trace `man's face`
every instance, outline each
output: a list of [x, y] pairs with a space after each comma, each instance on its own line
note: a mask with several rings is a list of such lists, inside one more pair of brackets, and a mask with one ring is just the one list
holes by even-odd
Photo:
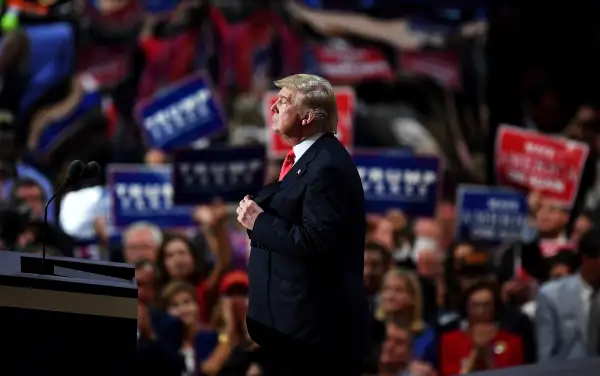
[[542, 202], [541, 206], [536, 215], [537, 222], [538, 228], [541, 233], [556, 232], [563, 231], [564, 227], [568, 220], [568, 214], [562, 209], [550, 203]]
[[393, 222], [387, 219], [383, 218], [376, 222], [377, 223], [372, 233], [372, 240], [382, 245], [391, 250], [395, 248], [394, 235], [394, 226]]
[[416, 221], [414, 227], [415, 236], [420, 237], [434, 239], [438, 239], [441, 233], [438, 223], [434, 220], [430, 219], [425, 219], [421, 218]]
[[550, 271], [550, 279], [554, 280], [555, 279], [559, 279], [568, 276], [570, 273], [570, 269], [568, 265], [562, 264], [560, 263], [553, 266]]
[[364, 253], [364, 276], [363, 274], [365, 288], [370, 292], [377, 291], [381, 285], [382, 277], [385, 270], [385, 266], [383, 263], [383, 258], [381, 254], [378, 250], [366, 249]]
[[145, 229], [137, 229], [130, 232], [124, 241], [124, 251], [125, 261], [129, 263], [134, 263], [143, 260], [147, 260], [152, 262], [156, 262], [159, 245], [154, 238], [149, 230]]
[[155, 296], [154, 281], [154, 270], [149, 266], [135, 270], [135, 277], [138, 287], [138, 299], [143, 302], [147, 304], [151, 304], [154, 300]]
[[421, 276], [426, 278], [433, 279], [439, 276], [442, 271], [442, 262], [441, 257], [436, 250], [427, 249], [420, 252], [417, 261], [417, 273]]
[[286, 137], [294, 137], [298, 133], [301, 122], [298, 106], [295, 104], [294, 97], [296, 93], [292, 90], [284, 87], [279, 91], [278, 99], [271, 108], [273, 114], [272, 119], [273, 126], [273, 131], [279, 135]]
[[408, 333], [403, 329], [393, 324], [388, 324], [386, 328], [386, 338], [383, 345], [380, 357], [381, 364], [390, 365], [399, 365], [403, 364], [405, 365], [409, 363], [411, 354], [410, 351], [410, 338]]
[[16, 192], [16, 197], [27, 205], [34, 213], [37, 217], [42, 218], [44, 212], [43, 195], [41, 190], [38, 186], [32, 185], [30, 186], [23, 186], [18, 188]]

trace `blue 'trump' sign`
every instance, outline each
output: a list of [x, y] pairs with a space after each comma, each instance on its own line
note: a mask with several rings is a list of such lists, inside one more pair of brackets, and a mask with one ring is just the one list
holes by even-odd
[[266, 152], [264, 147], [244, 147], [240, 148], [228, 148], [193, 150], [182, 150], [177, 152], [174, 157], [173, 168], [173, 181], [175, 193], [174, 200], [176, 204], [197, 204], [209, 202], [217, 196], [228, 202], [239, 202], [245, 195], [257, 193], [264, 186], [265, 164]]
[[186, 146], [195, 141], [225, 129], [226, 123], [222, 111], [207, 82], [203, 75], [196, 74], [155, 93], [150, 99], [142, 101], [135, 107], [144, 133], [148, 142], [149, 146], [166, 150]]
[[456, 207], [457, 213], [457, 223], [456, 236], [460, 238], [467, 238], [473, 241], [497, 244], [513, 241], [520, 238], [524, 228], [527, 212], [527, 207], [525, 195], [519, 192], [504, 188], [469, 185], [461, 185], [458, 190]]
[[408, 153], [392, 153], [385, 151], [370, 153], [355, 153], [354, 159], [363, 184], [365, 195], [366, 211], [375, 213], [384, 212], [390, 209], [399, 209], [411, 216], [434, 216], [438, 195], [440, 160], [435, 156], [421, 156]]
[[108, 165], [108, 177], [113, 225], [118, 228], [123, 228], [137, 221], [147, 221], [155, 224], [160, 227], [169, 228], [190, 227], [194, 225], [191, 215], [192, 209], [187, 207], [173, 205], [173, 189], [171, 181], [172, 174], [169, 166], [119, 165]]

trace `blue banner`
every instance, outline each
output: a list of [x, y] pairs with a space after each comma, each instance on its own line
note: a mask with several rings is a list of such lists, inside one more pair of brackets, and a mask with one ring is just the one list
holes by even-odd
[[457, 223], [456, 234], [457, 238], [468, 239], [472, 241], [493, 244], [499, 244], [516, 240], [520, 238], [524, 228], [527, 214], [527, 206], [525, 194], [505, 188], [465, 185], [461, 185], [458, 190], [456, 207], [457, 215]]
[[410, 216], [430, 217], [434, 216], [438, 197], [438, 189], [441, 180], [439, 176], [440, 168], [440, 160], [435, 156], [420, 156], [405, 152], [392, 153], [388, 151], [383, 152], [363, 153], [355, 153], [354, 159], [361, 177], [365, 194], [366, 208], [367, 212], [376, 213], [384, 212], [390, 209], [398, 209]]
[[73, 28], [68, 22], [60, 23], [44, 24], [32, 26], [22, 25], [23, 31], [28, 35], [28, 52], [27, 65], [25, 71], [27, 75], [27, 88], [21, 99], [21, 114], [29, 110], [32, 105], [45, 93], [52, 90], [54, 86], [73, 74], [76, 50], [76, 43]]
[[195, 74], [182, 81], [173, 84], [164, 89], [157, 92], [152, 97], [141, 102], [135, 107], [143, 132], [150, 147], [168, 150], [187, 146], [193, 142], [226, 129], [226, 123], [221, 108], [212, 92], [207, 80], [202, 74]]
[[266, 152], [264, 147], [245, 147], [243, 148], [228, 148], [193, 150], [181, 150], [174, 155], [173, 168], [174, 200], [175, 204], [183, 204], [194, 205], [209, 202], [217, 196], [228, 202], [239, 202], [245, 195], [257, 193], [264, 186]]
[[162, 228], [177, 228], [190, 227], [195, 225], [192, 218], [192, 208], [183, 206], [174, 206], [173, 201], [172, 173], [170, 166], [156, 166], [150, 167], [142, 165], [108, 165], [108, 181], [110, 190], [111, 214], [112, 224], [118, 228], [123, 228], [137, 221], [145, 221], [153, 223]]
[[48, 122], [39, 136], [35, 150], [31, 150], [35, 154], [46, 154], [53, 151], [65, 142], [69, 142], [69, 136], [72, 136], [79, 131], [85, 131], [84, 127], [88, 124], [81, 120], [95, 108], [100, 109], [102, 104], [102, 95], [97, 92], [87, 92], [81, 99], [79, 103], [69, 111], [61, 117]]
[[181, 0], [144, 0], [143, 5], [145, 10], [150, 13], [166, 13], [174, 11], [181, 2]]

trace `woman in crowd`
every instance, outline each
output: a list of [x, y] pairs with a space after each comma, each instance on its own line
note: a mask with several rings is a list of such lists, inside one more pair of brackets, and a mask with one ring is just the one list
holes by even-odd
[[184, 325], [184, 334], [180, 349], [180, 353], [185, 361], [185, 371], [183, 375], [188, 376], [200, 374], [205, 375], [217, 375], [230, 356], [232, 350], [240, 342], [238, 326], [235, 319], [236, 311], [233, 300], [224, 298], [221, 307], [223, 319], [222, 332], [218, 332], [214, 329], [201, 323], [199, 319], [199, 306], [194, 286], [182, 281], [172, 281], [164, 288], [161, 295], [161, 307], [170, 314], [180, 319]]
[[393, 322], [410, 330], [413, 338], [412, 343], [412, 351], [413, 359], [419, 360], [434, 364], [436, 359], [435, 350], [435, 332], [432, 328], [428, 328], [423, 318], [422, 311], [421, 295], [419, 283], [414, 275], [401, 269], [392, 269], [386, 273], [384, 277], [383, 286], [379, 308], [376, 314], [378, 319], [384, 322]]
[[202, 224], [210, 248], [213, 252], [215, 257], [215, 263], [210, 274], [205, 279], [204, 260], [194, 243], [189, 240], [184, 234], [167, 234], [158, 252], [157, 266], [159, 273], [159, 287], [163, 287], [171, 281], [184, 281], [196, 287], [196, 296], [201, 307], [200, 314], [202, 323], [208, 323], [217, 298], [217, 289], [219, 280], [229, 265], [230, 259], [230, 247], [225, 223], [226, 211], [219, 204], [209, 207], [201, 207], [196, 211], [195, 216], [198, 222]]
[[246, 326], [246, 316], [248, 305], [248, 296], [249, 282], [247, 273], [238, 269], [224, 275], [219, 285], [219, 293], [221, 297], [219, 304], [212, 319], [212, 326], [222, 333], [220, 338], [228, 341], [231, 346], [231, 353], [226, 362], [219, 372], [219, 376], [236, 376], [252, 374], [261, 374], [265, 372], [259, 349], [255, 343], [250, 339]]
[[502, 368], [524, 364], [523, 344], [520, 337], [499, 329], [497, 323], [500, 319], [502, 308], [501, 298], [494, 285], [487, 282], [478, 282], [466, 290], [461, 310], [461, 314], [464, 320], [460, 328], [442, 335], [440, 351], [441, 371], [443, 376], [449, 376], [485, 370]]

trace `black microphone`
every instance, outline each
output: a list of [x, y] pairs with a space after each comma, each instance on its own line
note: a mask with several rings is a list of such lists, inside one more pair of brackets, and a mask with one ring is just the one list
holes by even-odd
[[84, 179], [95, 177], [100, 174], [101, 170], [100, 165], [95, 161], [91, 161], [85, 165], [81, 174], [81, 178]]
[[42, 271], [44, 271], [44, 265], [46, 254], [46, 236], [47, 218], [48, 208], [50, 204], [56, 197], [66, 186], [71, 184], [76, 183], [81, 180], [83, 172], [86, 166], [84, 166], [83, 162], [79, 160], [74, 160], [69, 166], [68, 170], [68, 174], [67, 178], [54, 193], [50, 198], [45, 206], [43, 226], [42, 227]]

